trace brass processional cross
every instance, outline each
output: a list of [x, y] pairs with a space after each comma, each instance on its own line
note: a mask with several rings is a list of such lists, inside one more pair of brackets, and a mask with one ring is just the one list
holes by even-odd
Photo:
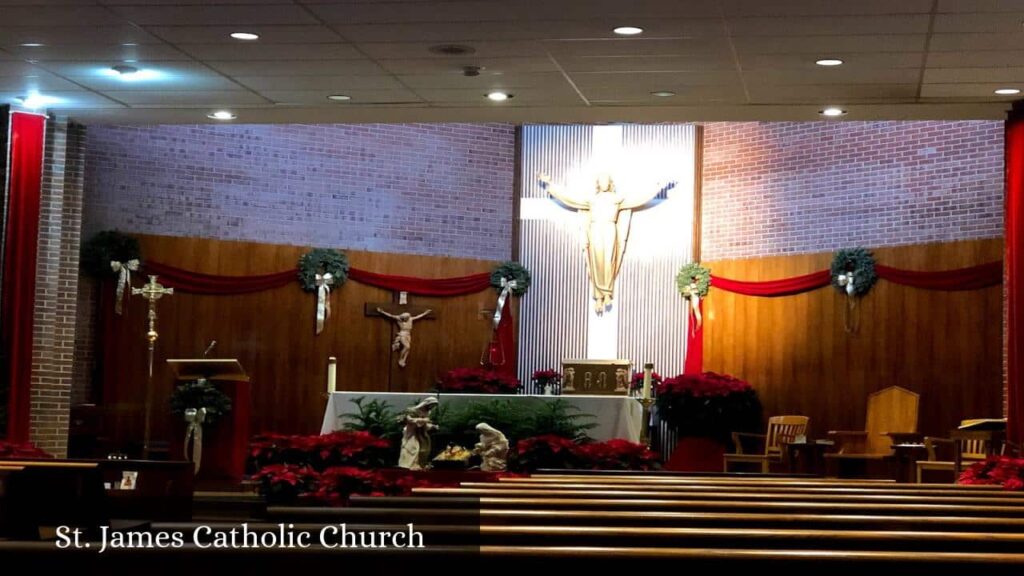
[[145, 404], [143, 454], [145, 458], [150, 458], [151, 412], [153, 400], [153, 371], [155, 351], [155, 345], [159, 335], [156, 329], [157, 316], [156, 307], [157, 301], [165, 295], [171, 295], [175, 292], [173, 288], [166, 288], [157, 282], [157, 276], [149, 275], [149, 282], [141, 288], [132, 288], [132, 295], [140, 295], [148, 301], [148, 331], [146, 335], [148, 342], [148, 375]]

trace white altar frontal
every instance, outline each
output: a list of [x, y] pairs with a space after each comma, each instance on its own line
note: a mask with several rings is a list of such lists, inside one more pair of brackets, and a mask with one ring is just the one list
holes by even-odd
[[365, 398], [367, 402], [377, 400], [387, 403], [394, 411], [399, 412], [429, 396], [437, 397], [440, 405], [456, 406], [474, 402], [484, 402], [500, 399], [531, 403], [561, 401], [578, 409], [579, 414], [593, 416], [582, 421], [596, 423], [595, 427], [586, 432], [590, 437], [598, 441], [621, 439], [638, 442], [641, 434], [643, 412], [641, 403], [637, 399], [624, 396], [594, 396], [582, 395], [560, 396], [515, 395], [407, 393], [370, 392], [335, 392], [329, 396], [320, 433], [325, 434], [342, 429], [345, 422], [343, 415], [358, 413], [358, 408], [352, 399]]

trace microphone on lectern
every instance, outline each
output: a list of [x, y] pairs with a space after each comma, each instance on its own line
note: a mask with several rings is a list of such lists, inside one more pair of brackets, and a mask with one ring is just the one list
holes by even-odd
[[213, 349], [216, 346], [217, 342], [216, 340], [212, 340], [206, 349], [203, 354], [203, 357], [206, 357]]

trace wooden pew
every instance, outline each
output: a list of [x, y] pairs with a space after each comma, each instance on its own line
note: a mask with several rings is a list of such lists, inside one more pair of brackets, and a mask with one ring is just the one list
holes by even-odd
[[1024, 532], [1024, 518], [998, 517], [926, 516], [873, 514], [827, 514], [720, 512], [611, 510], [559, 510], [486, 508], [482, 509], [426, 508], [370, 508], [268, 507], [268, 520], [272, 522], [295, 522], [387, 524], [401, 524], [412, 522], [416, 524], [491, 525], [622, 526], [647, 527], [681, 527], [792, 528], [850, 530], [907, 530], [1018, 533]]
[[[611, 546], [775, 549], [945, 551], [978, 552], [1021, 552], [1024, 548], [1024, 534], [952, 532], [900, 531], [895, 532], [779, 529], [613, 527], [607, 526], [589, 526], [571, 530], [556, 526], [495, 526], [417, 525], [416, 530], [422, 533], [427, 546], [485, 545], [546, 546]], [[151, 531], [192, 533], [198, 524], [192, 523], [153, 523]], [[349, 531], [402, 530], [406, 525], [347, 524]], [[275, 523], [248, 523], [248, 530], [255, 533], [276, 533], [281, 527]], [[308, 523], [294, 523], [289, 526], [293, 531], [318, 533], [326, 524]], [[237, 529], [238, 523], [203, 523], [215, 532]], [[212, 542], [212, 535], [203, 535], [203, 542]]]
[[604, 490], [641, 490], [666, 491], [697, 494], [702, 493], [711, 494], [723, 491], [734, 493], [749, 493], [832, 494], [874, 494], [918, 496], [936, 495], [940, 496], [993, 497], [1024, 500], [1024, 492], [1011, 492], [1000, 490], [980, 490], [948, 485], [944, 488], [932, 488], [930, 484], [928, 488], [914, 488], [915, 485], [899, 484], [885, 489], [857, 488], [824, 486], [803, 486], [799, 487], [732, 485], [727, 486], [626, 483], [615, 483], [543, 482], [516, 482], [517, 478], [497, 483], [471, 482], [463, 482], [459, 486], [469, 488], [486, 488], [498, 490], [512, 489], [519, 490], [547, 491], [557, 489], [585, 490], [589, 489]]
[[800, 493], [785, 491], [719, 491], [696, 492], [681, 490], [665, 490], [660, 488], [640, 489], [633, 487], [622, 489], [607, 488], [592, 489], [588, 486], [577, 488], [558, 487], [546, 489], [511, 487], [495, 484], [473, 483], [473, 487], [441, 488], [413, 488], [412, 495], [429, 496], [445, 496], [511, 498], [534, 497], [640, 499], [690, 499], [742, 501], [791, 501], [876, 503], [882, 505], [889, 503], [918, 504], [958, 504], [1015, 506], [1024, 507], [1024, 498], [1002, 497], [998, 494], [989, 493], [961, 495], [946, 495], [942, 493], [926, 492], [922, 495], [909, 495], [872, 492], [855, 494], [837, 494], [816, 492]]
[[[529, 484], [554, 484], [570, 482], [580, 484], [707, 486], [721, 487], [728, 486], [775, 487], [796, 488], [803, 487], [832, 488], [851, 488], [884, 490], [897, 489], [904, 485], [886, 481], [875, 481], [771, 479], [756, 478], [752, 479], [675, 477], [626, 477], [622, 476], [608, 477], [553, 475], [549, 476], [509, 477], [498, 478], [500, 483]], [[984, 485], [955, 485], [956, 489], [967, 491], [1001, 491], [1000, 486]], [[948, 490], [955, 486], [947, 484], [915, 484], [914, 488], [920, 490]]]

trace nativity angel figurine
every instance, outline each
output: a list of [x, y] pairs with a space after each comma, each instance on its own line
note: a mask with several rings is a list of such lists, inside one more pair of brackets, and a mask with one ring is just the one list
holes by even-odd
[[398, 421], [404, 425], [398, 467], [414, 470], [426, 469], [430, 461], [431, 445], [430, 433], [437, 430], [438, 426], [431, 421], [431, 411], [439, 404], [436, 397], [427, 397], [415, 406], [407, 409], [403, 415], [399, 416]]

